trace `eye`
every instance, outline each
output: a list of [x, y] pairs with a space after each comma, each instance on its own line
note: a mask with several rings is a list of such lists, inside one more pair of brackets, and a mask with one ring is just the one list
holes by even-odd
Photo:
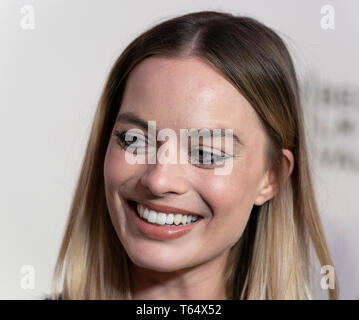
[[122, 149], [127, 150], [127, 148], [131, 147], [132, 148], [136, 148], [136, 150], [144, 150], [146, 146], [146, 137], [141, 134], [138, 133], [134, 134], [127, 131], [120, 132], [116, 131], [115, 130], [114, 136], [116, 136], [118, 141], [118, 143]]
[[193, 148], [191, 152], [191, 162], [198, 165], [199, 166], [203, 167], [208, 168], [216, 167], [221, 165], [224, 164], [224, 161], [233, 156], [227, 155], [222, 155], [208, 151], [207, 151], [202, 148]]

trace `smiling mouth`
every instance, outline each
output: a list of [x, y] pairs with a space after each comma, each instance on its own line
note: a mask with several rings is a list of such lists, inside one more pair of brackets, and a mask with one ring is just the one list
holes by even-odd
[[174, 228], [192, 224], [203, 217], [196, 215], [185, 214], [173, 212], [163, 212], [154, 210], [150, 208], [145, 205], [132, 201], [128, 200], [128, 203], [140, 218], [148, 223], [159, 226], [168, 227], [172, 227]]

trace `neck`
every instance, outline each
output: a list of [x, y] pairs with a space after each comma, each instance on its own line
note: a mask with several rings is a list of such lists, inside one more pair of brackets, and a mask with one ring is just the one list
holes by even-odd
[[225, 271], [226, 262], [228, 257], [228, 250], [225, 253], [209, 261], [199, 265], [171, 272], [166, 272], [156, 271], [137, 266], [131, 263], [130, 268], [130, 275], [132, 299], [139, 300], [208, 300], [227, 299], [225, 281], [223, 276]]

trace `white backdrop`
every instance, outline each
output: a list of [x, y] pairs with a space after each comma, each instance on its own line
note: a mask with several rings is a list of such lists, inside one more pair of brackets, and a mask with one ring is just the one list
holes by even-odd
[[[359, 189], [359, 87], [358, 68], [359, 1], [343, 1], [229, 0], [179, 0], [173, 1], [101, 0], [35, 0], [0, 0], [0, 194], [0, 299], [38, 299], [50, 291], [50, 282], [73, 192], [93, 116], [101, 91], [110, 68], [125, 46], [141, 32], [154, 24], [177, 15], [202, 10], [224, 10], [253, 17], [280, 32], [293, 52], [303, 86], [315, 184], [325, 230], [339, 280], [341, 299], [359, 299], [359, 210], [357, 194]], [[335, 12], [334, 29], [324, 29], [321, 24], [324, 14], [320, 9], [325, 5], [331, 5]], [[24, 288], [24, 277], [33, 270], [35, 275], [33, 288]], [[34, 14], [34, 28], [28, 29], [32, 23], [23, 18], [30, 9]], [[318, 299], [326, 294], [318, 289]], [[318, 279], [322, 276], [318, 269]]]

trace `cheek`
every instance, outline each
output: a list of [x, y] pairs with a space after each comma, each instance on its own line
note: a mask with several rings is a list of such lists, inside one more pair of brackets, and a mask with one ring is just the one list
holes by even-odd
[[254, 181], [248, 177], [246, 173], [242, 172], [241, 174], [236, 174], [234, 173], [228, 176], [214, 176], [203, 185], [203, 190], [205, 190], [206, 198], [212, 208], [214, 213], [221, 213], [225, 211], [229, 213], [235, 210], [240, 212], [242, 208], [246, 208], [253, 204], [254, 195], [256, 190], [256, 185]]
[[126, 191], [132, 189], [137, 173], [136, 166], [128, 163], [125, 158], [125, 152], [115, 143], [110, 143], [106, 152], [104, 162], [104, 181], [106, 201], [110, 216], [114, 227], [117, 233], [122, 240], [125, 239], [127, 232], [125, 229], [126, 223], [126, 217], [125, 215], [122, 201], [123, 197], [127, 195]]
[[256, 191], [256, 180], [244, 171], [240, 171], [229, 176], [214, 176], [207, 180], [202, 186], [202, 194], [211, 209], [213, 214], [210, 230], [211, 235], [216, 235], [216, 242], [225, 246], [231, 246], [240, 238], [246, 225], [253, 207]]
[[109, 188], [117, 188], [130, 179], [135, 173], [136, 166], [130, 164], [126, 161], [125, 156], [125, 152], [113, 143], [109, 145], [106, 153], [104, 161], [104, 175], [105, 185]]

